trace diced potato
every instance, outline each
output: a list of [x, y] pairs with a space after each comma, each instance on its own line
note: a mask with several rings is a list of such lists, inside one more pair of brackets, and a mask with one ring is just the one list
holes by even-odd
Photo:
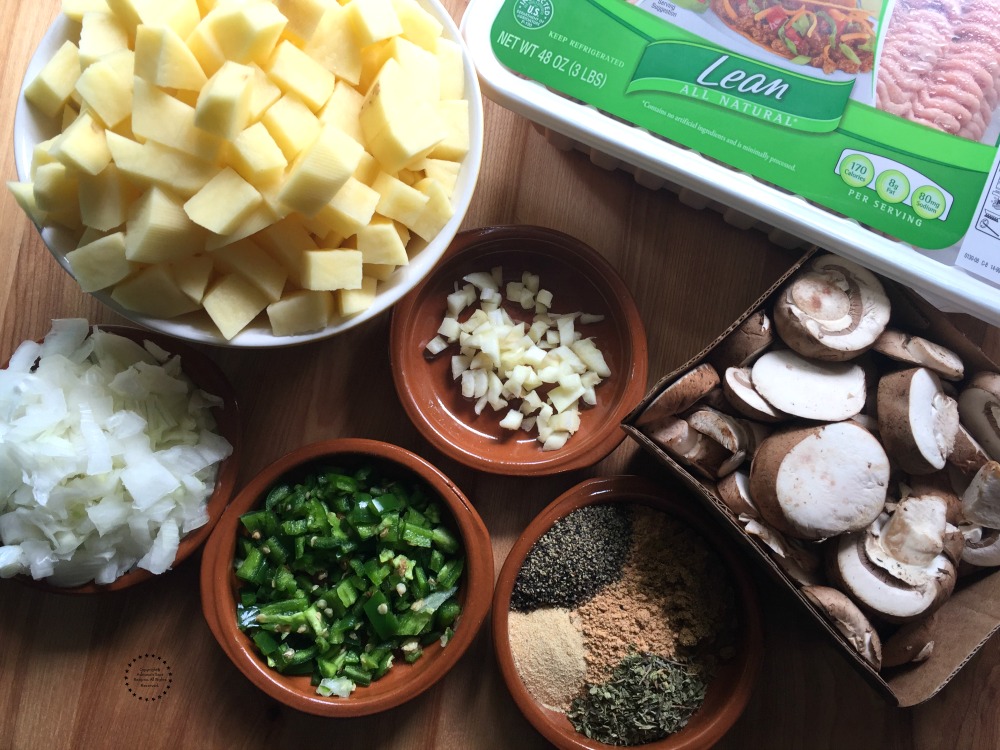
[[304, 265], [304, 253], [308, 250], [314, 250], [318, 247], [298, 216], [292, 215], [275, 223], [264, 230], [254, 239], [259, 241], [263, 247], [285, 267], [291, 280], [298, 286], [303, 286], [301, 279]]
[[243, 178], [253, 185], [260, 186], [277, 181], [282, 175], [288, 163], [279, 147], [263, 124], [258, 122], [241, 132], [233, 141], [229, 150], [228, 162]]
[[313, 215], [329, 202], [348, 180], [357, 167], [364, 149], [361, 145], [333, 126], [326, 125], [312, 145], [305, 149], [291, 167], [278, 195], [280, 201], [287, 206], [308, 216]]
[[441, 87], [441, 100], [463, 99], [465, 93], [465, 68], [461, 49], [458, 44], [449, 39], [439, 38], [436, 43], [435, 50], [440, 63]]
[[114, 163], [110, 163], [103, 171], [94, 176], [83, 174], [79, 176], [79, 199], [81, 220], [87, 226], [104, 232], [120, 226], [125, 222], [129, 205], [141, 194], [122, 173]]
[[208, 81], [200, 91], [195, 109], [195, 125], [202, 130], [226, 140], [232, 140], [248, 125], [250, 117], [250, 106], [254, 73], [252, 68], [228, 60]]
[[306, 289], [319, 290], [360, 289], [362, 285], [362, 253], [356, 250], [338, 249], [319, 249], [304, 251], [301, 285]]
[[146, 267], [115, 285], [111, 293], [111, 298], [124, 308], [146, 315], [158, 318], [172, 318], [197, 310], [199, 306], [179, 288], [172, 275], [168, 264], [158, 264]]
[[401, 24], [403, 37], [429, 51], [433, 51], [443, 29], [442, 25], [415, 0], [391, 0], [394, 9]]
[[399, 221], [411, 229], [428, 202], [428, 196], [383, 171], [376, 179], [372, 187], [380, 196], [376, 210], [382, 215]]
[[61, 162], [74, 169], [89, 175], [95, 175], [102, 171], [111, 161], [111, 154], [107, 144], [104, 129], [85, 111], [53, 142], [51, 149], [51, 155]]
[[184, 204], [184, 210], [193, 222], [216, 234], [227, 234], [235, 228], [262, 203], [262, 197], [258, 191], [231, 168], [227, 166], [214, 177], [197, 193]]
[[114, 162], [118, 169], [130, 179], [141, 184], [155, 185], [185, 198], [191, 197], [219, 172], [220, 168], [211, 163], [151, 141], [141, 144], [111, 132], [106, 132], [106, 140]]
[[175, 282], [182, 292], [192, 300], [200, 305], [210, 282], [213, 269], [213, 260], [209, 255], [199, 254], [178, 261], [173, 264], [172, 271]]
[[85, 13], [82, 18], [79, 45], [80, 68], [84, 69], [105, 55], [118, 51], [128, 49], [129, 38], [127, 29], [116, 16], [106, 11], [90, 11]]
[[203, 231], [189, 218], [179, 200], [157, 187], [152, 187], [131, 205], [127, 219], [126, 244], [126, 257], [130, 260], [145, 263], [160, 263], [190, 256], [203, 245]]
[[344, 316], [356, 315], [368, 309], [374, 303], [377, 287], [377, 279], [363, 276], [361, 289], [342, 289], [337, 291], [339, 313]]
[[75, 89], [87, 107], [91, 108], [106, 127], [114, 127], [129, 118], [133, 108], [133, 86], [134, 54], [131, 50], [126, 49], [108, 54], [88, 67], [82, 74], [76, 84]]
[[360, 120], [368, 151], [378, 160], [387, 173], [395, 173], [417, 159], [426, 155], [449, 134], [437, 110], [437, 103], [415, 99], [409, 87], [409, 79], [395, 59], [390, 58], [383, 66], [375, 82], [367, 95], [361, 111]]
[[325, 124], [332, 124], [360, 143], [364, 142], [364, 136], [361, 129], [359, 118], [361, 107], [365, 97], [348, 83], [342, 80], [338, 80], [332, 94], [323, 107], [319, 114], [320, 121]]
[[200, 91], [208, 79], [197, 59], [178, 33], [168, 26], [151, 26], [143, 25], [137, 28], [135, 46], [135, 74], [153, 84], [158, 86], [191, 91]]
[[463, 99], [440, 101], [439, 106], [439, 112], [448, 131], [448, 135], [433, 148], [427, 155], [431, 158], [460, 162], [468, 152], [470, 146], [468, 101]]
[[107, 6], [127, 29], [130, 37], [133, 38], [138, 24], [141, 23], [140, 8], [141, 0], [106, 0]]
[[348, 237], [357, 233], [372, 220], [380, 194], [351, 176], [330, 201], [317, 212], [315, 218], [328, 231], [335, 231], [343, 237]]
[[207, 161], [215, 161], [222, 144], [219, 138], [202, 130], [195, 125], [195, 110], [140, 78], [134, 78], [132, 125], [133, 134], [138, 138], [151, 140]]
[[440, 84], [441, 74], [439, 58], [433, 53], [402, 37], [394, 37], [379, 47], [372, 64], [379, 70], [389, 58], [395, 59], [408, 80], [407, 87], [411, 95], [419, 99], [434, 102], [440, 101]]
[[110, 12], [106, 0], [62, 0], [61, 7], [62, 13], [71, 20], [77, 22], [82, 22], [84, 15], [89, 12]]
[[226, 339], [230, 340], [248, 325], [268, 306], [268, 300], [257, 288], [241, 275], [235, 273], [225, 276], [212, 286], [204, 296], [202, 304], [212, 320]]
[[33, 179], [37, 168], [44, 164], [51, 163], [57, 160], [51, 154], [51, 147], [58, 135], [54, 137], [36, 144], [32, 151], [31, 178]]
[[454, 193], [461, 166], [459, 162], [428, 158], [421, 161], [417, 168], [424, 172], [425, 176], [433, 179], [439, 183], [449, 197]]
[[371, 186], [381, 172], [381, 167], [377, 160], [366, 151], [362, 156], [358, 166], [353, 176], [362, 183]]
[[206, 18], [197, 26], [185, 40], [186, 44], [201, 66], [206, 75], [211, 76], [225, 63], [226, 57], [212, 30], [210, 19]]
[[40, 227], [46, 224], [49, 216], [43, 211], [38, 208], [34, 191], [34, 184], [31, 182], [24, 182], [8, 181], [7, 186], [18, 204], [21, 208], [36, 225]]
[[34, 179], [34, 197], [39, 210], [50, 213], [54, 212], [61, 213], [78, 204], [78, 177], [64, 164], [57, 161], [52, 163], [41, 165], [36, 171]]
[[306, 104], [293, 94], [286, 94], [265, 112], [261, 120], [282, 151], [287, 160], [292, 161], [307, 146], [315, 140], [321, 129], [322, 125]]
[[425, 178], [416, 184], [415, 188], [428, 197], [428, 201], [414, 223], [408, 225], [413, 232], [425, 240], [429, 241], [439, 233], [454, 213], [454, 209], [450, 201], [448, 194], [437, 181], [432, 178]]
[[396, 269], [396, 265], [386, 264], [363, 264], [364, 277], [371, 278], [377, 281], [384, 281], [389, 279]]
[[216, 266], [225, 273], [239, 273], [259, 289], [271, 303], [280, 299], [288, 274], [286, 269], [250, 239], [244, 239], [213, 251], [212, 256]]
[[403, 28], [390, 0], [351, 0], [346, 6], [350, 14], [350, 18], [354, 33], [359, 45], [363, 47], [402, 33]]
[[269, 76], [283, 91], [294, 93], [315, 112], [325, 104], [333, 92], [336, 80], [334, 74], [286, 39], [278, 45], [265, 68]]
[[223, 54], [227, 60], [243, 63], [255, 62], [263, 66], [272, 53], [287, 23], [286, 17], [271, 3], [247, 4], [219, 5], [208, 14], [203, 22], [208, 24]]
[[301, 39], [306, 40], [312, 37], [318, 24], [329, 4], [326, 0], [275, 0], [277, 8], [288, 20], [286, 29], [292, 32]]
[[30, 83], [26, 87], [24, 93], [26, 100], [36, 106], [46, 117], [55, 118], [74, 92], [74, 88], [81, 73], [81, 64], [78, 47], [67, 40]]
[[331, 2], [321, 18], [312, 36], [307, 41], [303, 51], [338, 77], [355, 86], [359, 85], [361, 74], [361, 49], [355, 41], [350, 15], [345, 8]]
[[375, 217], [371, 222], [357, 233], [357, 241], [358, 249], [362, 254], [364, 264], [388, 265], [394, 267], [408, 264], [408, 257], [405, 246], [391, 220], [383, 217]]
[[92, 292], [107, 288], [127, 277], [136, 266], [125, 258], [125, 237], [123, 232], [116, 232], [79, 247], [67, 253], [65, 257], [75, 278], [84, 292]]
[[251, 122], [257, 122], [270, 107], [282, 97], [282, 90], [272, 82], [264, 70], [252, 62], [249, 67], [253, 68], [254, 74], [252, 85], [249, 116]]
[[[186, 38], [201, 21], [201, 13], [196, 0], [145, 0], [138, 8], [142, 24], [147, 26], [162, 27], [167, 27], [182, 38]], [[136, 29], [137, 37], [140, 29]]]
[[274, 213], [265, 201], [252, 212], [232, 231], [226, 235], [210, 235], [205, 242], [205, 249], [211, 251], [254, 235], [278, 221], [281, 217]]
[[267, 306], [267, 313], [273, 334], [277, 336], [289, 336], [323, 329], [329, 324], [334, 312], [334, 304], [333, 295], [328, 291], [301, 290], [288, 294], [279, 301], [273, 302]]

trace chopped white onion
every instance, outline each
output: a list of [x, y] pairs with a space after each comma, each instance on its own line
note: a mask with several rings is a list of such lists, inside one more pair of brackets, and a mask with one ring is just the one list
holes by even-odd
[[68, 587], [92, 581], [106, 585], [137, 565], [158, 574], [168, 569], [175, 559], [181, 536], [207, 522], [206, 503], [214, 488], [218, 464], [233, 451], [230, 443], [216, 433], [209, 409], [222, 401], [196, 389], [182, 373], [180, 359], [147, 341], [145, 347], [129, 339], [90, 327], [85, 320], [56, 320], [41, 346], [28, 341], [20, 346], [0, 375], [0, 548], [0, 578], [26, 574]]

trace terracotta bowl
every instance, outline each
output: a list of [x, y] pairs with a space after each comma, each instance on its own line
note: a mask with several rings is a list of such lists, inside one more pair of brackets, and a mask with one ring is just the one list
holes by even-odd
[[[409, 263], [398, 268], [387, 280], [380, 282], [374, 303], [365, 311], [349, 317], [336, 317], [323, 329], [290, 336], [273, 336], [266, 315], [262, 314], [231, 340], [225, 339], [203, 311], [167, 319], [152, 317], [124, 308], [112, 299], [109, 290], [90, 292], [94, 297], [124, 317], [140, 325], [169, 334], [177, 338], [235, 348], [268, 348], [289, 346], [328, 338], [356, 327], [384, 313], [429, 272], [439, 260], [457, 231], [471, 202], [481, 167], [484, 128], [482, 99], [476, 71], [462, 36], [448, 9], [438, 0], [418, 0], [421, 6], [442, 25], [442, 37], [460, 46], [464, 74], [465, 96], [469, 103], [470, 150], [462, 161], [452, 200], [455, 212], [438, 234], [427, 242], [414, 238], [408, 247]], [[58, 134], [58, 126], [29, 104], [24, 96], [24, 89], [65, 41], [79, 42], [80, 25], [60, 14], [40, 41], [25, 71], [16, 105], [13, 129], [14, 155], [18, 181], [30, 181], [32, 153], [37, 144]], [[76, 237], [58, 225], [39, 229], [42, 240], [60, 266], [72, 275], [66, 254], [76, 247]]]
[[534, 699], [523, 684], [514, 662], [508, 633], [511, 596], [516, 578], [531, 547], [556, 521], [584, 506], [615, 503], [637, 503], [662, 511], [690, 526], [707, 542], [722, 561], [730, 576], [736, 595], [739, 625], [735, 656], [722, 664], [709, 686], [706, 700], [683, 729], [661, 740], [640, 746], [652, 750], [699, 750], [711, 747], [729, 730], [745, 708], [761, 662], [763, 649], [761, 619], [754, 585], [744, 570], [745, 565], [711, 526], [688, 508], [691, 499], [668, 493], [646, 480], [631, 475], [585, 480], [557, 498], [531, 522], [512, 548], [502, 568], [494, 593], [492, 627], [494, 646], [503, 679], [517, 706], [532, 725], [548, 740], [563, 750], [610, 750], [615, 747], [589, 739], [574, 729], [566, 715], [543, 706]]
[[[214, 636], [236, 667], [267, 695], [299, 711], [326, 717], [347, 717], [367, 715], [393, 708], [423, 693], [447, 674], [469, 647], [481, 627], [491, 604], [494, 569], [489, 533], [474, 507], [453, 482], [427, 461], [406, 449], [383, 442], [363, 439], [334, 439], [300, 447], [265, 468], [236, 496], [209, 539], [203, 555], [200, 582], [203, 614]], [[466, 562], [457, 597], [463, 608], [452, 639], [444, 649], [437, 643], [424, 648], [424, 654], [411, 665], [398, 658], [387, 674], [367, 687], [358, 686], [348, 698], [318, 696], [308, 676], [285, 676], [267, 666], [248, 637], [237, 627], [236, 604], [242, 582], [232, 572], [241, 515], [256, 507], [276, 480], [308, 472], [311, 467], [332, 461], [347, 466], [366, 463], [391, 476], [421, 481], [432, 490], [451, 514], [452, 525], [464, 548]]]
[[[233, 447], [232, 454], [219, 465], [215, 488], [207, 503], [208, 522], [181, 538], [172, 568], [189, 557], [206, 541], [232, 497], [239, 465], [241, 441], [241, 424], [238, 404], [230, 383], [218, 366], [200, 350], [164, 334], [125, 326], [101, 325], [101, 330], [128, 338], [139, 343], [150, 341], [170, 353], [180, 356], [183, 371], [199, 389], [223, 399], [224, 407], [212, 409], [217, 432], [228, 440]], [[54, 586], [44, 580], [35, 580], [28, 576], [15, 576], [18, 581], [53, 592], [76, 595], [102, 593], [122, 590], [153, 578], [154, 574], [142, 568], [134, 568], [109, 584], [90, 583], [73, 587]]]
[[[647, 389], [648, 353], [643, 322], [630, 292], [614, 268], [598, 252], [573, 237], [554, 230], [529, 226], [496, 226], [459, 233], [436, 270], [398, 304], [392, 313], [390, 355], [396, 390], [406, 412], [424, 437], [443, 453], [468, 466], [491, 473], [528, 476], [554, 474], [593, 465], [614, 450], [625, 437], [619, 422], [638, 404]], [[446, 310], [446, 297], [466, 274], [502, 266], [505, 281], [520, 280], [523, 271], [538, 274], [542, 286], [554, 293], [552, 312], [565, 313], [577, 311], [604, 315], [604, 320], [581, 327], [584, 336], [593, 336], [613, 374], [596, 388], [598, 404], [581, 408], [582, 426], [559, 451], [543, 451], [533, 432], [505, 430], [498, 425], [506, 410], [495, 412], [488, 406], [477, 416], [472, 399], [463, 398], [458, 382], [452, 379], [449, 363], [457, 345], [431, 358], [424, 349], [436, 333]], [[530, 320], [530, 315], [506, 305], [513, 318]]]

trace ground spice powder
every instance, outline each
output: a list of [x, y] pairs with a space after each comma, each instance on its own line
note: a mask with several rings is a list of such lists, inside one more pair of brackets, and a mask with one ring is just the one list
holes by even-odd
[[526, 613], [513, 611], [509, 613], [508, 630], [514, 662], [525, 686], [535, 699], [551, 709], [566, 712], [569, 708], [572, 700], [581, 690], [584, 684], [587, 666], [584, 656], [584, 647], [579, 615], [564, 608], [542, 608]]
[[632, 510], [632, 544], [620, 578], [602, 589], [578, 608], [583, 636], [588, 682], [597, 683], [607, 680], [616, 666], [632, 652], [647, 652], [685, 661], [701, 653], [708, 658], [725, 654], [716, 653], [732, 633], [733, 592], [721, 563], [702, 540], [688, 527], [665, 514], [638, 504]]

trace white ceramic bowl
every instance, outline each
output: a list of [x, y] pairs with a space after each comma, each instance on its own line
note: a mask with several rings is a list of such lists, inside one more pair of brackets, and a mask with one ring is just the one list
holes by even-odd
[[[147, 328], [186, 340], [223, 346], [254, 348], [283, 347], [327, 338], [362, 324], [387, 310], [426, 276], [445, 252], [463, 220], [474, 191], [481, 163], [483, 136], [483, 117], [482, 100], [477, 76], [464, 42], [450, 14], [438, 0], [418, 0], [443, 26], [442, 35], [460, 45], [463, 52], [465, 75], [465, 95], [469, 102], [470, 149], [462, 164], [452, 199], [455, 213], [438, 235], [427, 244], [414, 237], [409, 246], [410, 264], [396, 270], [390, 279], [380, 283], [374, 305], [359, 315], [338, 319], [324, 329], [299, 335], [279, 337], [272, 335], [265, 316], [260, 316], [248, 327], [228, 341], [220, 334], [203, 311], [173, 319], [156, 318], [135, 313], [120, 306], [105, 292], [92, 293], [96, 298], [126, 318]], [[24, 88], [65, 41], [78, 36], [78, 26], [60, 14], [41, 40], [26, 70], [17, 102], [13, 134], [15, 162], [19, 181], [29, 181], [32, 152], [36, 144], [57, 134], [58, 127], [28, 105], [24, 97]], [[61, 266], [70, 273], [65, 254], [76, 247], [68, 232], [55, 227], [39, 228], [44, 243]]]

